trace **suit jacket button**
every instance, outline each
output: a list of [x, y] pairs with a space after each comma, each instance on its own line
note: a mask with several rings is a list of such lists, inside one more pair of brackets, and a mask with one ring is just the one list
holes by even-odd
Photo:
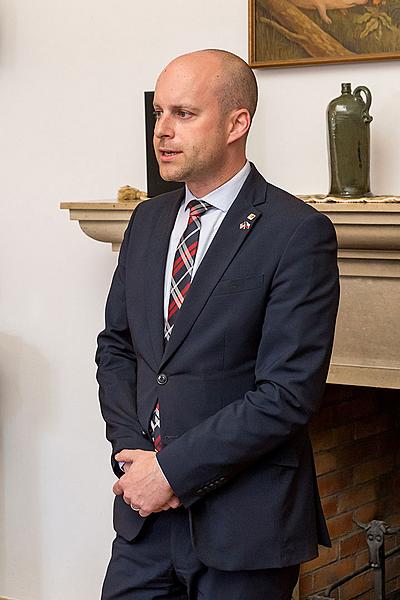
[[167, 375], [163, 373], [162, 373], [157, 376], [157, 383], [160, 385], [164, 385], [167, 383], [168, 379]]
[[146, 438], [146, 439], [150, 437], [149, 436], [147, 432], [143, 430], [141, 432], [142, 436]]

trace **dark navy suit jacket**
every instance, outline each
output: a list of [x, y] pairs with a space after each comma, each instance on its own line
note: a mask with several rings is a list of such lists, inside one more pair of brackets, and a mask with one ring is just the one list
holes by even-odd
[[[153, 450], [149, 432], [150, 416], [158, 398], [160, 405], [163, 448], [158, 455], [159, 462], [176, 495], [189, 510], [193, 545], [202, 563], [219, 569], [234, 570], [282, 567], [311, 559], [317, 555], [317, 543], [330, 544], [320, 504], [307, 422], [320, 405], [329, 363], [338, 301], [337, 245], [334, 229], [329, 219], [308, 205], [266, 182], [254, 167], [224, 219], [197, 272], [177, 318], [170, 340], [163, 348], [163, 307], [164, 273], [170, 235], [184, 192], [171, 192], [138, 205], [126, 231], [106, 307], [106, 325], [98, 340], [97, 364], [101, 406], [113, 454], [123, 449]], [[114, 511], [115, 530], [127, 540], [134, 539], [145, 521], [117, 496]], [[113, 457], [115, 474], [122, 475]], [[239, 227], [246, 220], [251, 228]]]

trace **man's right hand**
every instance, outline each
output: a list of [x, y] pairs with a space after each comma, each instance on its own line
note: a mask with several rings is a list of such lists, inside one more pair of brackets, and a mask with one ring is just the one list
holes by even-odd
[[[177, 496], [173, 495], [169, 500], [168, 503], [167, 503], [154, 512], [159, 512], [163, 511], [168, 510], [171, 508], [175, 509], [176, 508], [180, 506], [181, 504]], [[128, 472], [132, 464], [131, 462], [125, 462], [122, 468], [125, 474]]]

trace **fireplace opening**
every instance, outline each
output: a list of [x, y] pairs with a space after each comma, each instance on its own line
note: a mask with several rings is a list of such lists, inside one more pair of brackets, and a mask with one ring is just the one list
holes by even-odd
[[[336, 385], [328, 385], [320, 412], [315, 416], [310, 425], [310, 431], [313, 444], [320, 494], [332, 541], [332, 549], [320, 548], [320, 557], [303, 565], [299, 582], [299, 600], [326, 598], [338, 600], [400, 600], [400, 552], [395, 550], [400, 544], [400, 394], [399, 390]], [[380, 522], [389, 528], [384, 537], [384, 549], [386, 556], [383, 568], [384, 592], [377, 596], [379, 569], [370, 567], [372, 560], [368, 537], [373, 522]]]

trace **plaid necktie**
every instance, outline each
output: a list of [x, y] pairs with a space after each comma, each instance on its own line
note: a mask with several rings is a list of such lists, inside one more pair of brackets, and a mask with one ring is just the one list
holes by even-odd
[[[172, 332], [178, 312], [182, 305], [191, 284], [192, 274], [198, 247], [199, 237], [201, 226], [201, 216], [213, 206], [201, 200], [196, 199], [189, 202], [188, 205], [190, 212], [187, 226], [179, 241], [175, 255], [172, 272], [169, 304], [168, 307], [168, 315], [165, 322], [164, 333], [165, 342], [168, 342]], [[156, 403], [150, 422], [151, 434], [156, 451], [162, 450], [162, 443], [160, 433], [160, 419], [159, 402]]]

